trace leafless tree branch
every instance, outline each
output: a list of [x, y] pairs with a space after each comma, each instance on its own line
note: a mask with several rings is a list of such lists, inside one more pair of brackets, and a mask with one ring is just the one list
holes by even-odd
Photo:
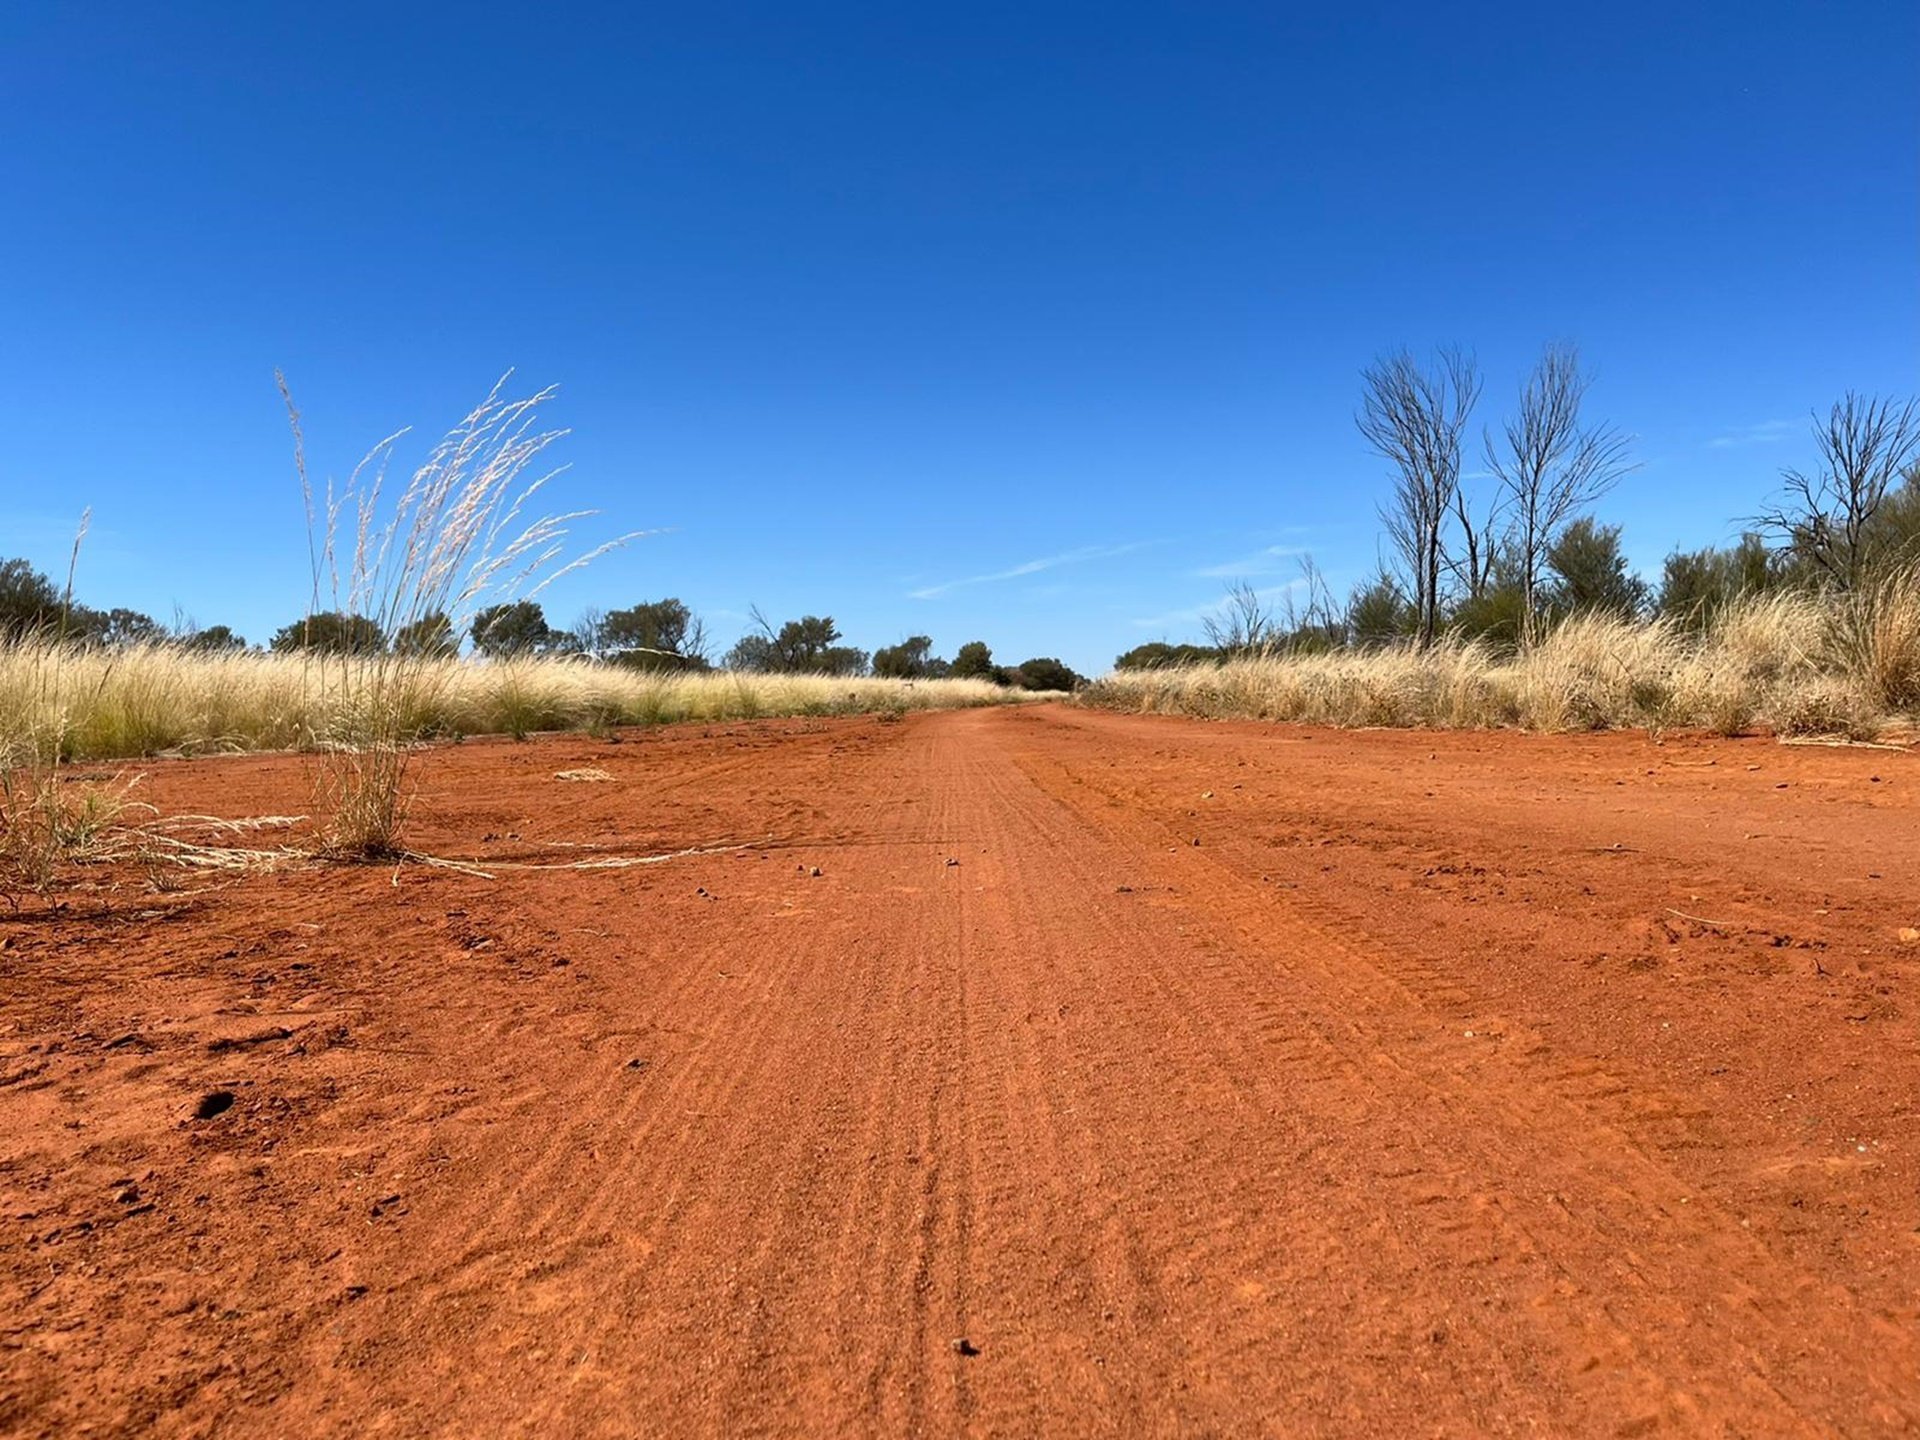
[[1824, 422], [1815, 414], [1814, 437], [1821, 464], [1812, 474], [1796, 469], [1783, 470], [1783, 496], [1779, 503], [1755, 518], [1759, 525], [1781, 537], [1785, 545], [1813, 564], [1833, 584], [1843, 590], [1857, 586], [1871, 558], [1871, 530], [1895, 482], [1920, 453], [1920, 402], [1865, 397], [1851, 391], [1831, 406]]
[[1393, 495], [1379, 513], [1412, 583], [1421, 644], [1431, 644], [1438, 628], [1440, 577], [1448, 565], [1444, 532], [1461, 483], [1461, 435], [1480, 392], [1480, 379], [1475, 361], [1458, 347], [1441, 350], [1432, 368], [1423, 370], [1406, 350], [1384, 357], [1363, 372], [1363, 398], [1356, 424], [1372, 449], [1393, 467]]
[[1278, 615], [1262, 598], [1251, 581], [1236, 581], [1228, 587], [1227, 597], [1219, 611], [1203, 618], [1203, 627], [1211, 645], [1229, 655], [1240, 655], [1260, 653], [1270, 649], [1278, 638]]
[[1530, 645], [1538, 638], [1539, 594], [1545, 555], [1555, 536], [1634, 468], [1628, 457], [1630, 438], [1609, 426], [1582, 427], [1580, 412], [1590, 381], [1581, 372], [1577, 348], [1569, 343], [1548, 344], [1523, 389], [1518, 414], [1505, 422], [1498, 442], [1489, 430], [1484, 437], [1486, 459], [1511, 512], [1510, 539], [1522, 586], [1522, 642]]

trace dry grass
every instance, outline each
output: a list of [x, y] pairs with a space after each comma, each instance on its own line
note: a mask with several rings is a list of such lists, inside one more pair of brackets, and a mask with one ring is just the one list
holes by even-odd
[[0, 644], [0, 903], [49, 889], [65, 865], [134, 860], [165, 890], [190, 874], [251, 869], [292, 859], [294, 849], [260, 845], [256, 831], [292, 829], [301, 816], [222, 820], [205, 817], [159, 817], [137, 800], [138, 776], [76, 774], [73, 763], [173, 754], [305, 749], [316, 753], [322, 848], [335, 855], [402, 854], [395, 840], [405, 815], [407, 770], [423, 740], [464, 736], [799, 715], [881, 714], [1010, 703], [1034, 697], [973, 679], [913, 682], [816, 676], [660, 675], [555, 658], [494, 662], [449, 658], [415, 659], [402, 671], [383, 658], [325, 659], [260, 652], [210, 653], [163, 645], [93, 652], [49, 643]]
[[105, 780], [75, 781], [53, 763], [19, 759], [15, 756], [0, 756], [0, 897], [15, 905], [21, 892], [47, 890], [62, 862], [106, 859], [123, 833], [122, 817], [134, 805], [130, 798], [139, 778], [115, 776]]
[[[398, 639], [422, 624], [441, 625], [449, 638], [464, 630], [483, 601], [531, 585], [531, 593], [593, 557], [560, 563], [570, 515], [525, 516], [555, 472], [535, 469], [563, 432], [538, 428], [541, 408], [554, 394], [550, 388], [517, 400], [504, 396], [505, 378], [436, 444], [389, 505], [385, 495], [387, 471], [399, 434], [373, 447], [342, 487], [329, 484], [319, 501], [308, 473], [300, 417], [284, 379], [279, 380], [292, 431], [296, 467], [306, 502], [313, 586], [310, 615], [326, 609], [371, 620], [381, 634]], [[359, 657], [304, 649], [305, 683], [332, 700], [308, 714], [323, 725], [301, 737], [325, 757], [317, 775], [328, 849], [341, 856], [378, 857], [395, 854], [408, 800], [406, 778], [416, 742], [439, 703], [446, 671], [426, 645], [399, 645]]]
[[1552, 731], [1609, 728], [1705, 728], [1730, 734], [1761, 725], [1785, 734], [1837, 734], [1864, 739], [1892, 727], [1910, 727], [1920, 703], [1920, 572], [1906, 569], [1851, 598], [1776, 594], [1729, 606], [1705, 633], [1694, 637], [1663, 621], [1639, 622], [1585, 615], [1559, 625], [1533, 650], [1515, 657], [1455, 639], [1423, 652], [1400, 648], [1315, 655], [1277, 655], [1212, 665], [1113, 673], [1083, 693], [1084, 702], [1129, 711], [1294, 721], [1345, 726], [1519, 727]]
[[333, 657], [324, 663], [254, 651], [214, 654], [157, 646], [111, 652], [0, 645], [0, 744], [11, 737], [17, 753], [78, 760], [265, 750], [328, 750], [366, 732], [368, 722], [355, 710], [373, 697], [385, 707], [380, 723], [410, 740], [794, 715], [834, 715], [980, 706], [1031, 698], [981, 681], [895, 681], [882, 679], [730, 674], [662, 675], [557, 658], [501, 662], [440, 658], [418, 662], [405, 689], [356, 672], [383, 662]]

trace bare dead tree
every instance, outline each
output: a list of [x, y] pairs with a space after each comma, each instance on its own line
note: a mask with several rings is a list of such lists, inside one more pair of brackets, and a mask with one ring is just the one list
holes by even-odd
[[1363, 372], [1363, 400], [1355, 422], [1372, 449], [1394, 467], [1394, 489], [1391, 501], [1380, 509], [1381, 520], [1412, 581], [1420, 643], [1430, 645], [1438, 629], [1441, 574], [1448, 567], [1444, 532], [1458, 492], [1461, 472], [1461, 435], [1480, 391], [1480, 378], [1473, 358], [1455, 347], [1440, 351], [1432, 368], [1424, 371], [1405, 349], [1383, 358]]
[[1342, 607], [1335, 602], [1330, 586], [1310, 553], [1299, 557], [1300, 582], [1305, 594], [1305, 603], [1301, 611], [1301, 625], [1307, 627], [1322, 627], [1332, 635], [1341, 622]]
[[1203, 618], [1203, 627], [1210, 643], [1224, 654], [1232, 656], [1260, 653], [1270, 648], [1278, 638], [1278, 617], [1250, 581], [1241, 580], [1229, 585], [1226, 598], [1219, 611]]
[[1509, 536], [1522, 587], [1522, 644], [1530, 646], [1538, 639], [1539, 593], [1547, 550], [1563, 527], [1613, 487], [1634, 466], [1627, 460], [1630, 438], [1609, 426], [1582, 427], [1580, 412], [1590, 381], [1581, 373], [1577, 348], [1568, 342], [1548, 344], [1521, 392], [1519, 413], [1505, 422], [1498, 442], [1489, 430], [1484, 437], [1487, 467], [1494, 473], [1511, 515]]
[[567, 633], [572, 649], [579, 654], [591, 659], [601, 659], [606, 649], [606, 614], [602, 607], [590, 606], [583, 611]]
[[700, 668], [710, 667], [713, 659], [713, 644], [702, 617], [695, 615], [690, 618], [689, 623], [680, 645], [678, 653], [685, 661]]
[[1870, 560], [1872, 527], [1897, 479], [1920, 452], [1920, 400], [1900, 402], [1850, 393], [1832, 406], [1824, 422], [1815, 414], [1814, 438], [1822, 463], [1812, 475], [1796, 469], [1783, 470], [1784, 494], [1779, 504], [1755, 517], [1760, 526], [1781, 536], [1786, 546], [1812, 563], [1831, 583], [1844, 590], [1857, 586]]
[[1336, 603], [1324, 574], [1310, 554], [1303, 554], [1298, 561], [1299, 577], [1287, 587], [1280, 616], [1280, 633], [1275, 637], [1294, 652], [1320, 652], [1346, 643], [1344, 608]]
[[1448, 559], [1448, 570], [1464, 590], [1468, 599], [1479, 600], [1489, 585], [1498, 554], [1501, 537], [1500, 526], [1506, 499], [1504, 489], [1497, 485], [1486, 499], [1484, 509], [1476, 516], [1464, 481], [1456, 487], [1453, 509], [1454, 518], [1461, 532], [1460, 553]]

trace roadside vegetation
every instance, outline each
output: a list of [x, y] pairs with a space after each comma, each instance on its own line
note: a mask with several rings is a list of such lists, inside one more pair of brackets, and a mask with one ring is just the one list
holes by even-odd
[[1390, 473], [1390, 498], [1380, 509], [1383, 564], [1340, 601], [1309, 558], [1291, 584], [1267, 591], [1236, 581], [1197, 641], [1142, 644], [1118, 657], [1114, 672], [1081, 692], [1086, 703], [1139, 711], [1359, 725], [1518, 726], [1554, 730], [1639, 726], [1867, 737], [1912, 729], [1920, 709], [1920, 404], [1849, 394], [1812, 420], [1817, 465], [1784, 472], [1732, 545], [1669, 553], [1656, 582], [1632, 571], [1619, 528], [1597, 519], [1593, 509], [1634, 466], [1628, 435], [1582, 415], [1589, 383], [1571, 346], [1549, 345], [1505, 418], [1468, 440], [1482, 385], [1475, 363], [1460, 350], [1443, 351], [1425, 368], [1403, 351], [1364, 372], [1357, 429]]
[[500, 383], [395, 487], [387, 479], [401, 434], [380, 442], [341, 484], [316, 488], [309, 478], [300, 413], [281, 381], [308, 519], [310, 603], [257, 648], [230, 627], [87, 606], [73, 595], [84, 518], [63, 588], [22, 559], [0, 560], [0, 898], [46, 889], [61, 862], [135, 857], [160, 866], [230, 868], [284, 857], [237, 841], [238, 831], [290, 826], [307, 816], [225, 821], [162, 819], [137, 802], [138, 776], [69, 774], [71, 764], [163, 755], [293, 748], [314, 756], [310, 851], [341, 860], [408, 858], [401, 836], [425, 743], [484, 733], [505, 734], [788, 715], [835, 715], [1002, 703], [1079, 681], [1050, 658], [1002, 668], [979, 641], [946, 662], [922, 635], [872, 654], [846, 644], [831, 617], [807, 616], [775, 626], [753, 611], [754, 626], [715, 667], [703, 622], [675, 597], [586, 615], [565, 629], [551, 625], [537, 597], [551, 582], [632, 536], [569, 557], [569, 529], [584, 514], [543, 512], [547, 450], [564, 435], [539, 423], [550, 390], [512, 399]]
[[1920, 705], [1920, 579], [1909, 569], [1851, 596], [1776, 594], [1740, 598], [1724, 607], [1702, 628], [1689, 628], [1667, 617], [1642, 619], [1592, 611], [1551, 624], [1537, 645], [1523, 649], [1445, 632], [1430, 645], [1274, 646], [1216, 660], [1119, 669], [1082, 692], [1084, 702], [1131, 711], [1360, 726], [1519, 727], [1551, 731], [1628, 727], [1709, 729], [1730, 735], [1763, 726], [1788, 735], [1834, 735], [1863, 739], [1912, 726]]
[[[9, 734], [36, 735], [68, 761], [164, 755], [324, 748], [364, 725], [363, 699], [377, 684], [382, 657], [334, 656], [323, 666], [304, 657], [253, 650], [207, 652], [157, 644], [115, 651], [15, 645], [0, 652], [0, 724]], [[678, 672], [607, 665], [571, 658], [528, 656], [478, 660], [438, 654], [412, 662], [408, 689], [393, 696], [397, 732], [419, 739], [574, 730], [790, 715], [837, 715], [993, 704], [1028, 698], [1026, 692], [981, 679], [921, 681], [799, 673]]]

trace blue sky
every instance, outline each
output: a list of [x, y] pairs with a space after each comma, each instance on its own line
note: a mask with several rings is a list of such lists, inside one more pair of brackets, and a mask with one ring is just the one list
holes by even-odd
[[343, 474], [369, 443], [402, 424], [444, 429], [504, 370], [562, 387], [553, 419], [571, 427], [557, 499], [603, 512], [588, 533], [663, 529], [550, 590], [553, 616], [677, 593], [730, 642], [752, 602], [774, 617], [825, 611], [866, 647], [926, 631], [943, 653], [982, 637], [1007, 661], [1049, 652], [1091, 671], [1140, 640], [1191, 636], [1230, 578], [1282, 586], [1306, 549], [1340, 587], [1373, 567], [1383, 474], [1352, 428], [1358, 370], [1390, 346], [1470, 345], [1488, 376], [1480, 419], [1495, 421], [1544, 340], [1575, 339], [1597, 375], [1592, 411], [1635, 434], [1641, 467], [1603, 506], [1639, 563], [1729, 536], [1807, 449], [1805, 414], [1845, 390], [1920, 391], [1920, 6], [1887, 3], [1549, 6], [1341, 4], [51, 5], [15, 0], [0, 12], [0, 549], [60, 567], [80, 508], [95, 513], [77, 587], [87, 600], [230, 623], [257, 639], [301, 610], [309, 589], [303, 521], [272, 370], [284, 367], [304, 409], [314, 467]]

